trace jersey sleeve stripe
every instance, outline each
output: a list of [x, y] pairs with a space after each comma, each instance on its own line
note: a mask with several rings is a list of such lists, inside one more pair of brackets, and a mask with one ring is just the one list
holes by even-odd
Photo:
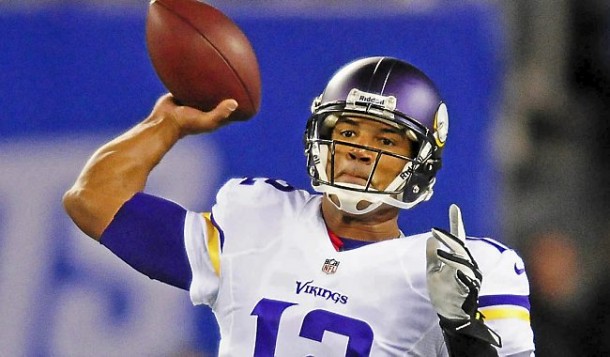
[[484, 242], [494, 247], [501, 253], [502, 253], [507, 250], [510, 250], [510, 248], [504, 245], [497, 241], [490, 238], [474, 237], [466, 237], [466, 240], [473, 241], [479, 241]]
[[213, 223], [210, 212], [203, 212], [202, 215], [204, 219], [206, 225], [207, 233], [207, 237], [208, 253], [214, 270], [216, 275], [220, 277], [220, 252], [221, 248], [220, 235], [219, 231], [214, 223]]
[[487, 321], [491, 320], [510, 319], [517, 319], [529, 322], [530, 320], [530, 315], [529, 311], [521, 307], [517, 307], [511, 306], [510, 307], [506, 306], [507, 307], [493, 307], [481, 308], [480, 310], [483, 315]]
[[530, 307], [529, 297], [526, 295], [485, 295], [479, 297], [479, 307], [481, 308], [494, 306], [499, 305], [512, 305], [521, 307], [529, 311]]
[[223, 230], [220, 227], [215, 220], [213, 212], [211, 213], [210, 214], [210, 220], [218, 232], [219, 236], [220, 248], [221, 253], [223, 251], [224, 243], [225, 239]]

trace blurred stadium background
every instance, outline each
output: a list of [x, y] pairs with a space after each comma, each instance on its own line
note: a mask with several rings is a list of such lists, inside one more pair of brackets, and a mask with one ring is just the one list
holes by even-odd
[[[301, 142], [309, 105], [338, 66], [357, 57], [382, 54], [402, 57], [426, 71], [444, 91], [452, 120], [449, 141], [434, 200], [402, 215], [401, 224], [407, 234], [446, 224], [447, 206], [454, 201], [463, 207], [467, 230], [471, 235], [490, 236], [514, 246], [525, 257], [532, 286], [532, 318], [539, 356], [610, 356], [610, 288], [608, 276], [610, 177], [610, 3], [604, 0], [471, 1], [433, 0], [335, 1], [325, 0], [231, 0], [210, 2], [234, 18], [250, 38], [259, 58], [263, 83], [263, 102], [260, 114], [250, 122], [230, 126], [211, 135], [183, 140], [155, 171], [148, 189], [199, 211], [210, 207], [216, 190], [227, 178], [237, 176], [265, 176], [284, 179], [299, 187], [308, 188]], [[191, 306], [187, 294], [138, 275], [103, 248], [77, 231], [63, 212], [60, 200], [95, 147], [143, 119], [164, 90], [154, 73], [145, 51], [144, 30], [147, 2], [140, 0], [0, 0], [0, 311], [0, 356], [214, 356], [219, 334], [209, 309]]]

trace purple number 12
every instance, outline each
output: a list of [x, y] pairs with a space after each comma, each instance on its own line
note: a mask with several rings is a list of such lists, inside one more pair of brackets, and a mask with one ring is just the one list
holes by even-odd
[[[311, 311], [304, 316], [299, 335], [304, 338], [321, 342], [325, 331], [336, 333], [348, 337], [346, 357], [369, 356], [372, 345], [374, 335], [370, 326], [365, 322], [321, 309]], [[280, 321], [283, 313], [287, 308], [298, 304], [268, 299], [262, 299], [257, 304], [250, 315], [257, 316], [257, 324], [254, 357], [274, 357]]]

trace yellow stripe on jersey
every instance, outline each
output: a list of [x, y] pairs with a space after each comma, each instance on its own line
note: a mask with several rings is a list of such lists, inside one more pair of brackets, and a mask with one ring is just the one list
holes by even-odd
[[212, 223], [211, 216], [211, 212], [203, 212], [202, 215], [206, 224], [207, 236], [208, 241], [207, 242], [208, 252], [212, 265], [217, 276], [220, 276], [220, 234], [216, 226]]
[[508, 319], [517, 319], [529, 322], [530, 320], [530, 314], [528, 310], [524, 308], [518, 307], [489, 307], [479, 309], [487, 321], [491, 320]]

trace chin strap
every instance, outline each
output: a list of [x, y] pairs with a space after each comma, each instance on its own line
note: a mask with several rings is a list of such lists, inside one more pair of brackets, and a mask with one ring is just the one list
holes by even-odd
[[[313, 187], [316, 192], [324, 193], [328, 196], [335, 196], [338, 203], [328, 197], [327, 198], [332, 202], [334, 206], [343, 211], [352, 214], [366, 214], [378, 208], [384, 203], [401, 209], [409, 209], [423, 201], [428, 200], [432, 193], [432, 190], [425, 194], [420, 195], [417, 200], [410, 202], [404, 202], [400, 201], [389, 194], [385, 194], [366, 192], [360, 192], [354, 191], [321, 183]], [[364, 190], [364, 186], [346, 183], [341, 183], [341, 186]], [[365, 208], [360, 209], [357, 205], [369, 203]]]
[[[378, 208], [384, 203], [382, 199], [383, 195], [368, 193], [358, 192], [331, 186], [326, 184], [322, 184], [314, 188], [317, 191], [326, 194], [326, 199], [330, 200], [334, 206], [343, 211], [352, 214], [366, 214]], [[357, 189], [364, 189], [364, 187], [356, 184], [343, 183], [340, 185]], [[360, 210], [357, 205], [362, 203], [364, 205], [370, 203]], [[334, 196], [337, 202], [329, 197], [330, 196]]]

